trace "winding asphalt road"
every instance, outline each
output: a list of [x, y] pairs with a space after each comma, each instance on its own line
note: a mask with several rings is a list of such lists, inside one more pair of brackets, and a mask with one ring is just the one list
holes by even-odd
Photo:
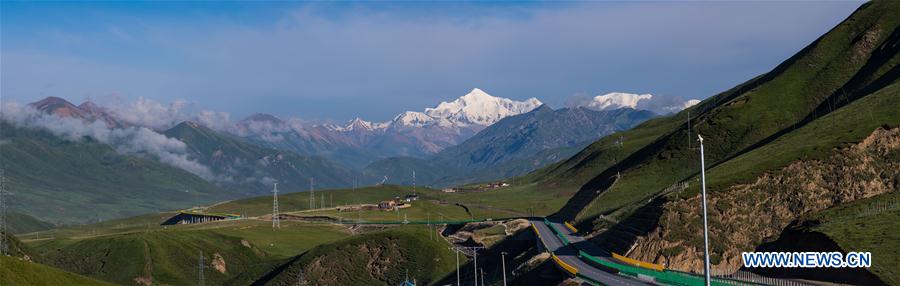
[[[644, 282], [605, 271], [586, 262], [578, 257], [578, 250], [571, 244], [584, 242], [583, 238], [572, 235], [571, 231], [562, 224], [551, 222], [555, 228], [561, 231], [571, 243], [568, 245], [564, 245], [561, 239], [545, 224], [543, 220], [529, 220], [540, 231], [540, 238], [541, 242], [547, 250], [553, 253], [561, 260], [568, 264], [577, 268], [579, 274], [595, 281], [608, 285], [625, 285], [629, 286], [648, 285], [652, 285]], [[597, 257], [601, 259], [609, 260], [609, 257]], [[587, 246], [590, 243], [582, 243]]]

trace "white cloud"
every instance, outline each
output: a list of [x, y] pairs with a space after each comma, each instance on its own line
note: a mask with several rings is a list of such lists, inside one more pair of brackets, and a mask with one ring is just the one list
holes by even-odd
[[[71, 141], [80, 141], [87, 137], [111, 146], [121, 153], [138, 154], [148, 154], [159, 159], [163, 163], [188, 171], [205, 179], [210, 180], [215, 178], [209, 168], [188, 157], [185, 144], [178, 139], [170, 138], [144, 127], [108, 128], [105, 123], [99, 121], [87, 122], [75, 118], [61, 117], [45, 113], [26, 105], [20, 105], [16, 103], [2, 103], [0, 118], [20, 127], [45, 129], [55, 135]], [[139, 115], [133, 118], [141, 118]]]
[[667, 114], [680, 111], [696, 104], [701, 101], [696, 99], [685, 100], [679, 97], [671, 96], [655, 96], [651, 94], [639, 94], [619, 92], [613, 92], [592, 97], [588, 97], [582, 94], [573, 96], [568, 99], [566, 105], [570, 107], [584, 107], [596, 110], [609, 110], [623, 108], [628, 108], [653, 111], [658, 114]]
[[174, 101], [168, 105], [164, 105], [143, 97], [138, 97], [137, 100], [126, 105], [120, 105], [104, 106], [110, 109], [114, 116], [128, 123], [135, 125], [142, 126], [159, 130], [169, 128], [191, 117], [184, 109], [187, 105], [187, 101], [180, 99]]

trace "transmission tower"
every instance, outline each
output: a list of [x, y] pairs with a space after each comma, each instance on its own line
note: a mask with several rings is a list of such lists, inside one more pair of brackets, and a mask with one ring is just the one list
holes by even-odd
[[314, 185], [314, 178], [310, 178], [310, 186], [309, 190], [310, 194], [309, 203], [309, 208], [310, 210], [315, 209], [315, 204]]
[[273, 229], [278, 228], [280, 228], [280, 223], [278, 205], [278, 198], [277, 196], [278, 192], [277, 187], [277, 183], [274, 183], [273, 192], [273, 206], [272, 221], [272, 225]]
[[201, 250], [198, 262], [198, 286], [204, 286], [205, 282], [204, 273], [204, 267], [205, 269], [203, 253]]
[[413, 169], [412, 174], [412, 183], [413, 195], [416, 195], [416, 179], [415, 172]]

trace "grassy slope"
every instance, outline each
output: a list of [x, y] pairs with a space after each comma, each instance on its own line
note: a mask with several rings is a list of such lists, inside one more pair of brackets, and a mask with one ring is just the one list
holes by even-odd
[[429, 285], [455, 269], [455, 257], [443, 240], [429, 240], [428, 229], [423, 227], [404, 226], [383, 231], [359, 235], [333, 243], [318, 246], [289, 263], [285, 268], [271, 274], [274, 275], [267, 285], [295, 285], [302, 267], [304, 280], [315, 285], [398, 285], [408, 277], [423, 285]]
[[[744, 154], [707, 170], [707, 185], [710, 190], [721, 190], [735, 184], [749, 181], [769, 170], [779, 169], [797, 160], [817, 159], [827, 155], [835, 148], [858, 142], [870, 134], [878, 127], [894, 128], [900, 126], [900, 95], [900, 83], [896, 83], [873, 94], [856, 101], [843, 108], [820, 118], [759, 148]], [[695, 194], [700, 190], [692, 187], [684, 196]]]
[[18, 128], [0, 122], [3, 140], [9, 141], [0, 148], [0, 163], [6, 171], [10, 203], [13, 210], [50, 222], [61, 224], [81, 223], [97, 218], [125, 217], [153, 211], [157, 208], [168, 209], [182, 208], [195, 203], [211, 202], [227, 198], [226, 190], [221, 189], [183, 170], [159, 163], [155, 160], [133, 155], [123, 155], [106, 145], [87, 140], [80, 142], [69, 142], [43, 131]]
[[[859, 77], [896, 79], [896, 73], [888, 73], [883, 66], [896, 66], [896, 53], [888, 60], [876, 59], [882, 66], [876, 69], [863, 69], [870, 51], [858, 41], [865, 40], [877, 48], [885, 41], [895, 41], [897, 35], [889, 33], [898, 25], [896, 17], [889, 17], [900, 10], [900, 5], [886, 1], [869, 3], [843, 23], [768, 74], [705, 101], [699, 105], [671, 117], [646, 123], [628, 132], [645, 135], [635, 137], [643, 141], [632, 145], [647, 144], [628, 155], [620, 164], [613, 166], [609, 164], [610, 155], [602, 151], [612, 149], [611, 138], [606, 138], [589, 147], [568, 161], [544, 171], [546, 175], [557, 176], [557, 181], [563, 178], [579, 182], [579, 178], [597, 175], [581, 188], [590, 193], [619, 170], [623, 176], [613, 187], [609, 188], [591, 208], [578, 216], [584, 218], [643, 201], [667, 186], [692, 176], [699, 167], [697, 150], [686, 146], [689, 141], [684, 122], [688, 112], [692, 112], [692, 134], [702, 133], [707, 141], [706, 159], [708, 163], [722, 162], [765, 143], [809, 119], [815, 119], [823, 114], [818, 108], [836, 97], [839, 92], [853, 93], [866, 87], [848, 86], [851, 79]], [[561, 213], [566, 216], [574, 215], [589, 197], [575, 197]], [[625, 146], [629, 144], [627, 136]], [[832, 107], [839, 107], [836, 102]]]
[[[491, 195], [491, 193], [465, 194], [449, 194], [428, 188], [418, 187], [417, 193], [420, 197], [419, 201], [413, 203], [413, 207], [399, 210], [399, 218], [403, 220], [404, 214], [408, 220], [417, 220], [438, 219], [442, 214], [445, 219], [461, 220], [472, 218], [492, 218], [514, 216], [515, 213], [501, 210], [480, 208], [469, 206], [471, 216], [461, 207], [454, 205], [453, 201], [465, 204], [477, 203], [477, 198]], [[317, 209], [321, 202], [321, 194], [325, 195], [326, 206], [333, 206], [361, 204], [376, 204], [381, 201], [401, 197], [412, 193], [410, 186], [383, 185], [354, 189], [323, 190], [315, 192]], [[216, 205], [209, 209], [213, 212], [243, 213], [249, 216], [257, 216], [271, 214], [272, 208], [272, 196], [261, 196], [247, 199], [231, 201]], [[369, 221], [397, 221], [398, 213], [372, 210], [359, 212], [351, 211], [340, 213], [333, 210], [317, 210], [311, 212], [299, 213], [303, 215], [325, 215], [355, 219], [359, 218]], [[309, 193], [304, 191], [299, 193], [283, 193], [279, 195], [279, 210], [283, 213], [309, 210]], [[444, 199], [446, 203], [438, 203]]]
[[877, 275], [890, 285], [900, 285], [900, 260], [896, 259], [900, 256], [900, 232], [896, 231], [900, 226], [900, 193], [894, 192], [871, 198], [865, 199], [817, 213], [805, 219], [818, 221], [818, 225], [814, 226], [811, 230], [825, 234], [839, 245], [844, 251], [865, 251], [872, 252], [873, 258], [873, 265], [870, 271]]
[[24, 233], [47, 230], [54, 227], [53, 223], [46, 222], [25, 214], [20, 213], [13, 211], [7, 211], [7, 227], [12, 234], [17, 234]]
[[[282, 229], [273, 232], [269, 221], [245, 220], [194, 225], [161, 227], [154, 225], [152, 230], [134, 230], [96, 236], [68, 238], [65, 234], [84, 234], [80, 232], [62, 232], [52, 240], [30, 241], [29, 245], [41, 254], [42, 260], [51, 265], [77, 273], [121, 284], [135, 284], [134, 278], [153, 276], [153, 282], [180, 285], [196, 283], [197, 278], [197, 261], [202, 250], [206, 262], [210, 263], [215, 253], [219, 253], [225, 261], [227, 272], [223, 274], [213, 270], [209, 264], [204, 276], [208, 283], [245, 285], [290, 257], [302, 253], [316, 245], [337, 240], [345, 236], [344, 231], [334, 226], [286, 222], [282, 224]], [[251, 247], [244, 246], [242, 240], [250, 243]]]
[[87, 285], [115, 285], [110, 283], [97, 280], [36, 263], [24, 261], [16, 258], [5, 256], [0, 256], [0, 285]]

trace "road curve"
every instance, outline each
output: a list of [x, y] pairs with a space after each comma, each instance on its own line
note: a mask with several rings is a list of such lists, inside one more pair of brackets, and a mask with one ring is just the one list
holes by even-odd
[[[543, 220], [532, 219], [530, 221], [540, 233], [539, 239], [546, 249], [556, 255], [559, 259], [568, 264], [577, 268], [579, 276], [584, 276], [592, 280], [608, 285], [625, 285], [627, 286], [652, 285], [647, 283], [627, 277], [622, 276], [602, 270], [584, 261], [578, 257], [578, 251], [572, 244], [564, 245], [563, 241], [559, 238]], [[563, 233], [570, 242], [583, 241], [580, 237], [572, 236], [569, 230], [561, 224], [557, 223], [553, 223], [555, 227]], [[609, 259], [605, 257], [599, 257], [602, 259]]]

